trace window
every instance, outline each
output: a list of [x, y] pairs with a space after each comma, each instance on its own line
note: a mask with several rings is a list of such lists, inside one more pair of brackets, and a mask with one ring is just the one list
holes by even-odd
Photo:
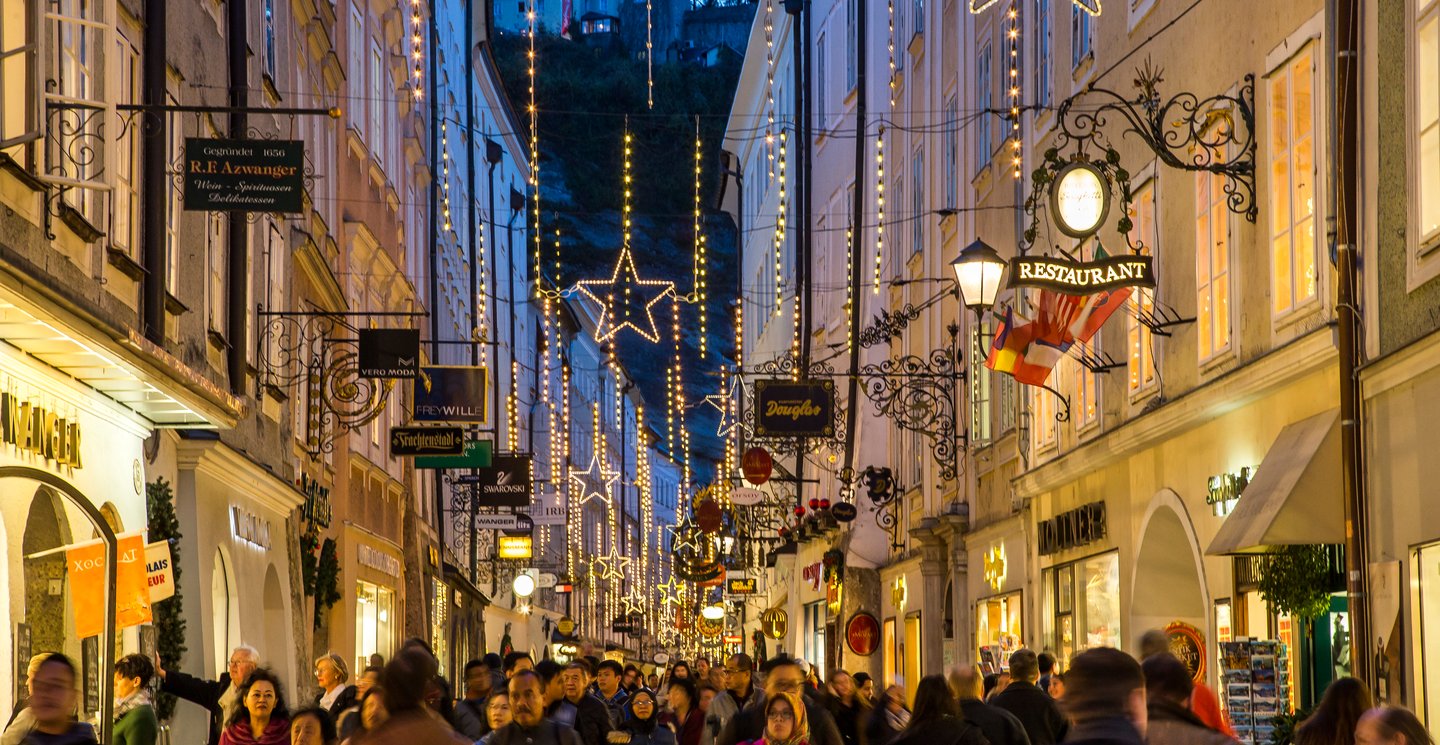
[[[36, 91], [29, 69], [28, 50], [35, 41], [33, 34], [35, 30], [29, 20], [31, 11], [26, 8], [38, 6], [39, 0], [22, 0], [7, 4], [5, 13], [0, 13], [0, 143], [10, 143], [39, 134], [34, 114]], [[26, 162], [20, 145], [5, 151], [19, 162]]]
[[1116, 648], [1122, 648], [1122, 617], [1120, 611], [1120, 592], [1118, 552], [1113, 551], [1073, 562], [1042, 571], [1043, 605], [1043, 645], [1053, 650], [1060, 667], [1068, 667], [1072, 655], [1089, 648], [1106, 646]]
[[359, 104], [366, 99], [367, 93], [365, 82], [365, 57], [366, 39], [364, 33], [363, 17], [358, 7], [352, 6], [349, 21], [347, 50], [349, 55], [347, 71], [350, 100], [357, 105], [350, 107], [354, 113], [350, 124], [363, 134], [367, 109]]
[[[1154, 314], [1155, 290], [1147, 288], [1136, 288], [1130, 295], [1127, 312], [1127, 350], [1128, 390], [1132, 395], [1149, 390], [1157, 382], [1153, 335], [1150, 328], [1136, 319], [1140, 316], [1150, 317]], [[1134, 191], [1130, 214], [1133, 226], [1129, 238], [1131, 244], [1142, 245], [1142, 254], [1154, 256], [1154, 242], [1157, 238], [1155, 179], [1150, 178]]]
[[[114, 247], [133, 257], [139, 245], [139, 193], [140, 149], [135, 127], [124, 127], [116, 141], [116, 177], [111, 238]], [[140, 102], [140, 59], [138, 50], [121, 34], [116, 34], [116, 43], [119, 93], [123, 102]]]
[[1415, 101], [1411, 108], [1411, 134], [1415, 163], [1415, 179], [1413, 200], [1418, 206], [1418, 248], [1427, 253], [1440, 243], [1440, 0], [1416, 0], [1414, 79], [1416, 84]]
[[262, 13], [263, 31], [263, 49], [264, 71], [272, 82], [276, 79], [277, 61], [276, 26], [274, 0], [264, 0]]
[[1052, 447], [1056, 444], [1057, 428], [1055, 418], [1055, 394], [1046, 389], [1035, 387], [1030, 387], [1031, 397], [1031, 414], [1032, 440], [1035, 450], [1040, 451]]
[[827, 92], [829, 82], [827, 60], [827, 36], [821, 32], [816, 42], [815, 55], [818, 72], [818, 77], [815, 83], [817, 102], [817, 109], [813, 119], [822, 133], [826, 130], [826, 126], [831, 115], [828, 107]]
[[1003, 433], [1011, 431], [1015, 428], [1016, 408], [1016, 381], [1009, 375], [991, 373], [992, 377], [998, 379], [997, 406], [998, 432]]
[[223, 214], [218, 212], [207, 212], [206, 217], [205, 247], [207, 266], [207, 316], [208, 330], [220, 334], [225, 333], [225, 277], [228, 273], [226, 266], [226, 245], [225, 222]]
[[[971, 416], [971, 438], [978, 443], [989, 442], [992, 437], [990, 400], [991, 394], [992, 378], [997, 375], [984, 366], [987, 352], [984, 348], [984, 342], [992, 340], [996, 331], [994, 320], [987, 320], [980, 325], [977, 333], [971, 335], [970, 366], [968, 373], [970, 382]], [[1006, 378], [1010, 376], [998, 375]]]
[[924, 182], [924, 152], [923, 145], [913, 152], [911, 167], [911, 212], [910, 216], [912, 240], [912, 253], [922, 252], [924, 245], [924, 228], [927, 221], [925, 217], [924, 202], [925, 187]]
[[913, 0], [912, 9], [912, 13], [914, 21], [913, 30], [913, 35], [919, 35], [924, 33], [925, 29], [925, 0]]
[[[1076, 427], [1077, 431], [1087, 429], [1099, 422], [1099, 407], [1100, 387], [1098, 383], [1098, 374], [1077, 359], [1071, 358], [1075, 368], [1076, 392], [1075, 407], [1077, 411]], [[1077, 254], [1082, 261], [1093, 261], [1096, 257], [1096, 239], [1092, 237], [1083, 241]], [[1093, 357], [1099, 357], [1101, 350], [1101, 342], [1103, 334], [1097, 332], [1091, 339], [1084, 351]]]
[[383, 120], [387, 99], [390, 94], [385, 83], [388, 79], [383, 56], [378, 43], [372, 43], [370, 62], [370, 99], [369, 103], [370, 121], [368, 136], [372, 155], [377, 162], [383, 162], [384, 139]]
[[980, 117], [976, 120], [977, 154], [981, 169], [988, 166], [994, 151], [991, 110], [993, 106], [992, 67], [992, 44], [988, 39], [982, 46], [977, 59], [976, 73], [977, 77], [977, 107], [980, 111]]
[[1272, 286], [1271, 299], [1276, 316], [1287, 315], [1317, 297], [1316, 245], [1315, 240], [1316, 214], [1315, 100], [1314, 44], [1308, 44], [1271, 75], [1269, 92], [1270, 138], [1269, 144]]
[[356, 666], [363, 670], [372, 654], [378, 654], [384, 658], [389, 659], [393, 650], [394, 633], [398, 628], [393, 619], [395, 600], [395, 594], [392, 589], [361, 580], [356, 584]]
[[1036, 50], [1034, 78], [1034, 97], [1036, 105], [1045, 106], [1050, 104], [1052, 93], [1052, 4], [1053, 0], [1036, 0], [1035, 24]]
[[[166, 286], [171, 295], [179, 295], [179, 268], [181, 264], [180, 250], [181, 246], [180, 238], [183, 209], [183, 194], [178, 179], [170, 179], [166, 205], [167, 214], [166, 219]], [[182, 162], [184, 141], [186, 132], [184, 127], [187, 117], [177, 112], [167, 113], [166, 146], [168, 155], [167, 172], [171, 169], [169, 164], [177, 164]], [[173, 105], [178, 102], [173, 92], [167, 92], [167, 103]]]
[[945, 136], [945, 184], [944, 188], [945, 198], [945, 206], [953, 208], [958, 206], [958, 179], [959, 133], [960, 127], [958, 97], [953, 93], [947, 101], [945, 107], [945, 114], [947, 125]]
[[1091, 32], [1091, 15], [1072, 3], [1071, 10], [1072, 17], [1071, 34], [1072, 69], [1076, 71], [1093, 53]]
[[846, 0], [846, 91], [852, 91], [858, 86], [858, 17], [860, 0]]
[[1229, 347], [1231, 328], [1230, 287], [1228, 272], [1229, 256], [1229, 209], [1223, 189], [1224, 177], [1202, 171], [1196, 177], [1196, 265], [1199, 360], [1208, 360]]

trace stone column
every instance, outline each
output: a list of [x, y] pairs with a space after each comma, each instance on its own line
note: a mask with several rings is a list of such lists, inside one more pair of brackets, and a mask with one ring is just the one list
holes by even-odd
[[951, 599], [954, 624], [954, 660], [958, 663], [974, 662], [971, 640], [972, 626], [968, 579], [968, 548], [963, 534], [967, 527], [967, 519], [963, 516], [955, 514], [940, 515], [941, 526], [940, 531], [947, 539], [949, 562], [949, 575], [953, 590]]
[[[921, 558], [920, 566], [922, 579], [919, 607], [920, 611], [921, 645], [921, 675], [943, 674], [943, 641], [941, 624], [944, 614], [944, 591], [948, 572], [946, 542], [939, 532], [940, 524], [936, 518], [924, 518], [918, 526], [910, 531], [910, 536], [918, 542]], [[917, 606], [912, 595], [910, 606]]]

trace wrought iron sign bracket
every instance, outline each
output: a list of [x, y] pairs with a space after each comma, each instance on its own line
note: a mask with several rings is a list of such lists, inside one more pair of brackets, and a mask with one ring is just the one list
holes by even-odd
[[957, 477], [957, 408], [956, 387], [966, 377], [952, 349], [935, 349], [925, 357], [906, 355], [861, 367], [859, 372], [864, 394], [874, 406], [876, 414], [888, 418], [899, 428], [921, 434], [929, 440], [932, 457], [939, 467], [939, 477], [947, 482]]
[[1151, 331], [1155, 336], [1170, 337], [1174, 333], [1170, 330], [1174, 327], [1194, 323], [1197, 319], [1193, 317], [1185, 318], [1174, 308], [1157, 300], [1149, 310], [1137, 307], [1134, 312], [1136, 320]]
[[1117, 360], [1107, 352], [1082, 347], [1080, 352], [1075, 356], [1076, 360], [1091, 373], [1100, 374], [1108, 373], [1113, 370], [1126, 367], [1126, 363]]
[[1037, 387], [1053, 394], [1059, 401], [1062, 407], [1055, 414], [1053, 419], [1057, 422], [1062, 423], [1070, 421], [1071, 417], [1071, 402], [1069, 398], [1050, 385], [1046, 384]]

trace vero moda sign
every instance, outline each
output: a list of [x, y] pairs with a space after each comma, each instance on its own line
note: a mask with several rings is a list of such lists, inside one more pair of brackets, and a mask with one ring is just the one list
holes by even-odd
[[488, 420], [487, 398], [486, 393], [488, 377], [486, 368], [471, 366], [423, 366], [415, 383], [413, 420], [417, 421], [486, 424]]
[[418, 329], [359, 329], [358, 334], [358, 367], [360, 376], [370, 378], [414, 378], [418, 376], [419, 365], [420, 334]]
[[532, 475], [532, 456], [528, 454], [494, 455], [490, 467], [481, 469], [478, 474], [479, 504], [483, 506], [525, 507], [530, 505], [533, 486]]

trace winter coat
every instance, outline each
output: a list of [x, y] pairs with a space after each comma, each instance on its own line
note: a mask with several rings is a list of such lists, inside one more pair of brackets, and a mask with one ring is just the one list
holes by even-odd
[[[758, 692], [743, 709], [729, 720], [716, 741], [716, 745], [735, 745], [761, 740], [767, 723], [764, 711], [765, 697]], [[808, 745], [843, 745], [841, 737], [833, 719], [823, 707], [806, 701], [805, 706], [809, 729]]]
[[159, 725], [153, 706], [149, 704], [142, 704], [133, 708], [117, 719], [112, 730], [111, 745], [155, 745], [158, 739]]
[[587, 693], [581, 695], [579, 701], [573, 702], [563, 698], [551, 706], [549, 714], [552, 718], [561, 707], [568, 705], [575, 709], [573, 729], [580, 738], [583, 745], [606, 745], [608, 733], [613, 729], [609, 711], [605, 704]]
[[1164, 701], [1154, 701], [1148, 707], [1148, 721], [1146, 741], [1154, 745], [1232, 745], [1235, 741], [1230, 737], [1205, 725], [1197, 716], [1184, 707]]
[[228, 673], [222, 673], [217, 681], [210, 681], [198, 678], [176, 671], [167, 671], [165, 677], [161, 679], [160, 690], [204, 707], [210, 711], [210, 728], [207, 745], [219, 745], [221, 731], [225, 725], [223, 721], [225, 714], [220, 705], [220, 699], [231, 686], [231, 680]]
[[733, 693], [727, 690], [721, 692], [711, 701], [705, 720], [706, 725], [701, 740], [701, 745], [714, 745], [729, 721], [759, 695], [758, 689], [752, 687], [749, 695], [744, 701], [738, 701]]
[[630, 737], [626, 745], [677, 745], [676, 733], [668, 726], [661, 722], [660, 712], [653, 712], [649, 719], [641, 720], [634, 715], [633, 708], [628, 701], [621, 709], [621, 721], [616, 731], [624, 733]]
[[[1067, 745], [1144, 745], [1144, 741], [1131, 721], [1124, 717], [1108, 717], [1078, 723], [1069, 729], [1063, 742]], [[1156, 740], [1157, 744], [1164, 741]]]
[[959, 718], [947, 715], [936, 719], [912, 725], [900, 733], [896, 739], [892, 741], [893, 745], [991, 745], [979, 728]]
[[964, 718], [969, 722], [980, 728], [992, 745], [1030, 745], [1030, 740], [1021, 723], [1014, 715], [1003, 709], [985, 703], [977, 699], [971, 699], [959, 702]]
[[[357, 703], [358, 694], [356, 686], [346, 685], [339, 694], [332, 704], [326, 711], [331, 715], [332, 719], [337, 721], [342, 713]], [[313, 702], [316, 706], [320, 706], [326, 692], [322, 689], [316, 696]]]
[[251, 729], [250, 720], [243, 716], [221, 732], [220, 745], [288, 745], [290, 740], [289, 736], [290, 724], [289, 720], [281, 717], [272, 717], [268, 722], [264, 730], [257, 736]]
[[1007, 710], [1017, 718], [1024, 727], [1032, 745], [1054, 745], [1064, 740], [1068, 724], [1053, 699], [1034, 684], [1026, 681], [1013, 681], [1002, 691], [991, 698], [988, 704]]
[[[580, 738], [574, 729], [565, 726], [549, 718], [545, 718], [536, 727], [529, 729], [522, 727], [517, 721], [490, 733], [487, 745], [582, 745]], [[409, 745], [418, 745], [401, 740], [394, 740], [393, 742], [405, 742]]]

